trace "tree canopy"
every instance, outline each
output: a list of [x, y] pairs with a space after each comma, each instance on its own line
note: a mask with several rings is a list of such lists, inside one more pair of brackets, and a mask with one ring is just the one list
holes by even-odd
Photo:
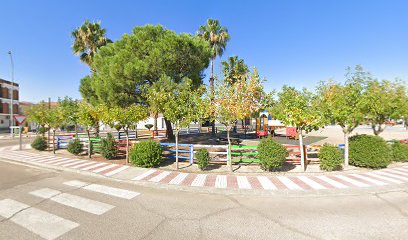
[[146, 25], [135, 27], [131, 34], [126, 34], [120, 39], [100, 49], [95, 57], [93, 65], [96, 71], [90, 78], [90, 81], [84, 81], [90, 85], [85, 88], [90, 92], [94, 91], [98, 102], [103, 102], [111, 106], [119, 106], [124, 107], [136, 103], [144, 102], [142, 91], [143, 86], [152, 84], [157, 81], [163, 76], [168, 76], [173, 82], [178, 83], [186, 77], [192, 80], [193, 87], [202, 84], [203, 72], [208, 66], [211, 53], [208, 44], [203, 40], [195, 36], [183, 33], [178, 35], [173, 31], [167, 29], [160, 25]]

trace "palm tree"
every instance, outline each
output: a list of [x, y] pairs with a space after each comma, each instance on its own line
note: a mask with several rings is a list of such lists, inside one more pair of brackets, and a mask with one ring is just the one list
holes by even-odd
[[232, 84], [236, 82], [236, 80], [243, 76], [247, 75], [249, 73], [249, 69], [247, 65], [245, 63], [243, 59], [238, 59], [238, 56], [232, 56], [228, 58], [228, 61], [222, 61], [221, 63], [223, 67], [223, 69], [224, 79]]
[[92, 67], [93, 59], [97, 51], [100, 47], [104, 46], [108, 43], [113, 42], [106, 37], [106, 29], [101, 28], [100, 22], [89, 22], [89, 20], [85, 20], [83, 24], [72, 32], [72, 36], [74, 40], [72, 47], [74, 53], [80, 56], [80, 60], [92, 68], [91, 69], [93, 73], [95, 71]]
[[[206, 25], [200, 26], [198, 32], [198, 36], [206, 41], [210, 44], [212, 53], [211, 62], [210, 82], [211, 101], [214, 97], [214, 80], [213, 75], [214, 61], [217, 56], [222, 56], [223, 53], [226, 47], [226, 45], [230, 38], [228, 31], [226, 27], [220, 25], [219, 21], [215, 19], [208, 19]], [[215, 124], [213, 120], [212, 127], [212, 133], [215, 134]]]

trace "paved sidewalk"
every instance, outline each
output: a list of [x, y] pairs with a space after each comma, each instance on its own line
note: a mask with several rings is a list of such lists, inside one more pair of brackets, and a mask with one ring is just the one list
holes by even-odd
[[[283, 191], [302, 191], [363, 188], [401, 184], [408, 183], [408, 165], [387, 169], [365, 172], [342, 173], [311, 175], [283, 176], [256, 176], [197, 173], [189, 173], [174, 171], [169, 171], [154, 169], [148, 169], [109, 163], [80, 159], [61, 157], [45, 153], [37, 153], [26, 151], [17, 151], [18, 145], [0, 149], [0, 157], [9, 160], [62, 169], [68, 169], [72, 171], [82, 172], [101, 175], [112, 178], [142, 183], [149, 183], [163, 185], [169, 185], [196, 188], [219, 189]], [[31, 147], [28, 145], [24, 145], [25, 150]]]

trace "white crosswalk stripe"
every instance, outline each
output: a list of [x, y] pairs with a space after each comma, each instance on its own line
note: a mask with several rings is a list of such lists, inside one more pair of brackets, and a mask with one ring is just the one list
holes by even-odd
[[358, 187], [369, 187], [369, 185], [359, 181], [353, 179], [345, 176], [343, 175], [335, 175], [333, 176], [349, 183]]
[[248, 180], [246, 176], [237, 176], [237, 179], [238, 187], [242, 189], [250, 189], [252, 188], [251, 185]]
[[223, 175], [217, 175], [215, 183], [215, 187], [218, 188], [226, 188], [227, 186], [227, 176]]
[[368, 175], [369, 175], [369, 176], [377, 178], [390, 182], [400, 184], [404, 182], [393, 178], [392, 178], [380, 175], [374, 172], [368, 172], [363, 174]]
[[121, 167], [106, 173], [105, 176], [112, 176], [121, 172], [129, 168], [129, 166], [123, 166]]
[[378, 171], [374, 172], [374, 173], [387, 176], [398, 179], [406, 181], [408, 181], [408, 178], [400, 175], [394, 174], [389, 172], [381, 171]]
[[52, 240], [57, 238], [71, 230], [79, 226], [79, 224], [65, 219], [50, 213], [29, 206], [14, 200], [10, 199], [5, 199], [0, 201], [0, 216], [11, 219], [9, 220], [21, 226], [47, 240]]
[[88, 183], [76, 180], [65, 182], [63, 184], [70, 186], [79, 188], [87, 190], [112, 196], [127, 199], [132, 199], [137, 196], [141, 194], [140, 193], [127, 190], [123, 189], [106, 186], [97, 184], [88, 184]]
[[106, 167], [99, 168], [95, 170], [93, 170], [94, 173], [98, 173], [104, 171], [115, 167], [119, 165], [116, 164], [112, 164], [105, 166]]
[[318, 190], [323, 189], [327, 189], [327, 188], [316, 182], [309, 178], [305, 176], [298, 176], [298, 180], [299, 179], [314, 189]]
[[275, 190], [278, 188], [265, 176], [258, 176], [257, 178], [260, 183], [264, 189], [269, 190]]
[[61, 193], [60, 191], [47, 188], [43, 188], [29, 193], [35, 196], [53, 201], [63, 205], [78, 209], [83, 211], [97, 215], [101, 215], [114, 208], [112, 205], [93, 200], [66, 193]]
[[156, 172], [158, 170], [151, 169], [138, 176], [132, 179], [133, 180], [141, 180]]
[[328, 176], [316, 176], [316, 177], [325, 182], [337, 188], [344, 189], [344, 188], [348, 188], [348, 186], [341, 183], [332, 179], [327, 177]]
[[78, 165], [72, 166], [69, 168], [76, 169], [87, 166], [95, 164], [95, 162], [89, 161]]
[[179, 185], [188, 175], [188, 173], [180, 173], [170, 181], [169, 184]]
[[156, 176], [150, 179], [149, 180], [149, 181], [154, 182], [159, 182], [171, 173], [172, 172], [166, 171], [164, 171], [162, 172]]
[[86, 160], [76, 160], [76, 161], [69, 163], [61, 165], [63, 167], [67, 167], [72, 166], [77, 164], [86, 162]]
[[276, 177], [288, 188], [292, 190], [303, 190], [303, 188], [302, 188], [287, 177], [281, 176]]
[[108, 163], [97, 163], [93, 165], [92, 165], [82, 168], [80, 168], [80, 170], [84, 170], [84, 171], [88, 170], [102, 166], [106, 165]]
[[374, 184], [380, 186], [388, 185], [387, 183], [371, 178], [361, 175], [357, 174], [350, 174], [350, 175], [355, 177], [366, 181]]
[[403, 171], [398, 169], [384, 169], [389, 172], [396, 173], [406, 176], [408, 176], [408, 172]]
[[204, 186], [205, 181], [207, 177], [207, 175], [205, 174], [198, 174], [195, 178], [191, 184], [191, 186], [200, 187]]
[[70, 159], [72, 160], [67, 160], [58, 162], [56, 163], [51, 163], [54, 165], [58, 165], [56, 166], [60, 165], [70, 163], [78, 161], [74, 159], [75, 160]]

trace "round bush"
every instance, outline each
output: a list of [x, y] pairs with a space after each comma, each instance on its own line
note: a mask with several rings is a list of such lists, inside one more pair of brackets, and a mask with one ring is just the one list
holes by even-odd
[[47, 142], [46, 138], [41, 136], [37, 136], [31, 144], [31, 147], [34, 149], [41, 151], [45, 151], [47, 148]]
[[326, 144], [321, 147], [318, 155], [320, 162], [320, 169], [323, 170], [328, 171], [332, 171], [341, 170], [342, 168], [343, 159], [343, 155], [340, 149], [333, 145]]
[[68, 146], [67, 151], [75, 155], [79, 155], [83, 150], [83, 145], [78, 138], [75, 139], [69, 142]]
[[281, 169], [285, 162], [286, 161], [287, 151], [283, 145], [269, 138], [267, 139], [263, 139], [258, 146], [258, 157], [260, 161], [260, 165], [263, 170], [268, 171], [273, 171]]
[[400, 161], [407, 162], [408, 160], [408, 145], [404, 143], [399, 142], [395, 142], [391, 145], [392, 155], [392, 159], [395, 161]]
[[375, 169], [387, 167], [391, 161], [391, 153], [390, 149], [387, 144], [382, 138], [378, 136], [362, 135], [357, 135], [350, 137], [349, 146], [349, 156], [350, 164], [359, 167], [366, 167]]
[[162, 152], [163, 150], [159, 143], [156, 142], [152, 140], [146, 140], [136, 144], [131, 150], [130, 153], [130, 161], [135, 165], [141, 167], [156, 167], [160, 165], [162, 161]]
[[106, 138], [103, 138], [101, 141], [101, 154], [104, 158], [109, 159], [113, 159], [117, 157], [118, 151], [117, 144], [114, 138], [111, 133], [108, 133]]
[[197, 164], [200, 170], [205, 170], [208, 165], [210, 160], [209, 153], [207, 149], [203, 148], [198, 150], [195, 155], [197, 159]]

